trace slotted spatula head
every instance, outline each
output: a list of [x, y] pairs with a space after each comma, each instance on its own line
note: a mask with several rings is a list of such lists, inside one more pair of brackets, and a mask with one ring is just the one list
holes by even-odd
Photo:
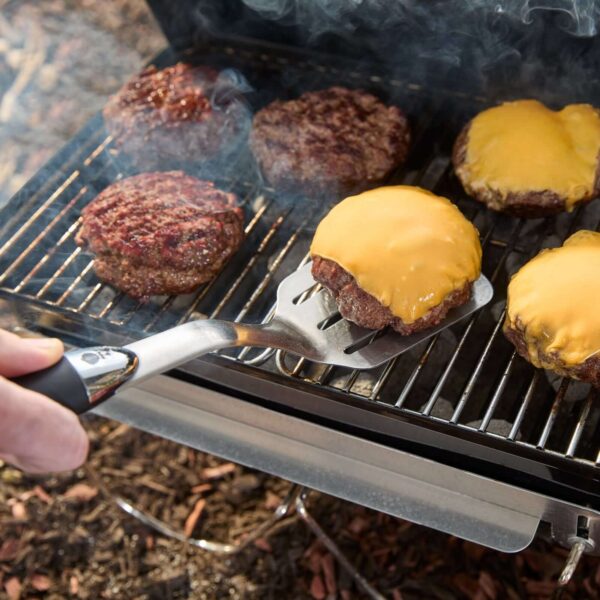
[[340, 317], [336, 302], [328, 290], [321, 288], [313, 293], [317, 285], [311, 274], [312, 263], [309, 262], [283, 280], [278, 288], [276, 312], [273, 319], [292, 329], [302, 341], [300, 354], [312, 361], [359, 369], [375, 368], [475, 312], [487, 304], [493, 296], [493, 288], [488, 279], [482, 275], [474, 282], [472, 297], [468, 302], [449, 311], [445, 319], [437, 326], [405, 337], [390, 329], [379, 332], [360, 327]]

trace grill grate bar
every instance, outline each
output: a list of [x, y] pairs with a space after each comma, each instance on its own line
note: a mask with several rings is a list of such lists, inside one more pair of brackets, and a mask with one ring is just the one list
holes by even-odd
[[36, 299], [41, 299], [48, 290], [55, 282], [57, 278], [61, 276], [68, 267], [82, 251], [80, 247], [77, 247], [62, 264], [56, 272], [55, 272], [35, 295]]
[[478, 431], [486, 431], [505, 389], [513, 367], [516, 357], [516, 352], [513, 352], [502, 374], [500, 381], [497, 386], [491, 401], [485, 413]]
[[56, 225], [60, 223], [65, 214], [71, 209], [84, 194], [87, 190], [87, 188], [82, 188], [75, 196], [52, 220], [46, 227], [41, 230], [39, 234], [35, 237], [27, 247], [13, 262], [10, 267], [6, 269], [0, 277], [0, 285], [8, 276], [30, 255], [32, 251], [37, 250], [38, 245], [41, 241]]
[[109, 134], [104, 140], [88, 157], [84, 159], [83, 164], [88, 168], [94, 160], [99, 157], [110, 144], [113, 140], [113, 136]]
[[369, 400], [375, 400], [386, 382], [392, 373], [397, 363], [398, 363], [399, 357], [396, 357], [386, 363], [382, 372], [380, 376], [375, 383], [369, 396]]
[[95, 316], [100, 319], [104, 318], [125, 296], [123, 293], [119, 292], [114, 296], [108, 302]]
[[[88, 263], [67, 288], [63, 294], [59, 297], [55, 304], [58, 306], [62, 306], [62, 305], [70, 295], [72, 292], [88, 273], [89, 273], [93, 266], [93, 260]], [[77, 310], [80, 311], [82, 310], [82, 306], [86, 302], [87, 298], [80, 305]], [[100, 287], [100, 284], [96, 284], [98, 285], [94, 287]]]
[[426, 365], [440, 335], [436, 335], [431, 340], [423, 353], [420, 357], [416, 367], [413, 370], [399, 396], [395, 404], [396, 407], [401, 408], [404, 404], [422, 370]]
[[[491, 336], [490, 336], [473, 372], [464, 390], [458, 403], [450, 420], [453, 423], [457, 423], [471, 394], [485, 363], [489, 356], [493, 343], [496, 339], [499, 332], [501, 330], [506, 313], [506, 309], [504, 309], [494, 328]], [[491, 404], [489, 408], [493, 408]]]
[[[515, 440], [518, 434], [525, 415], [533, 395], [541, 373], [535, 369], [533, 376], [521, 403], [519, 407], [519, 410], [507, 439], [512, 441]], [[516, 355], [516, 351], [512, 353]]]
[[590, 391], [581, 410], [579, 418], [575, 427], [566, 452], [566, 456], [573, 457], [575, 453], [588, 418], [594, 397], [594, 392]]
[[[77, 308], [77, 312], [83, 312], [100, 292], [105, 285], [99, 282], [93, 288], [90, 292]], [[83, 279], [83, 277], [93, 266], [94, 261], [92, 259], [81, 273], [79, 278]]]
[[[259, 284], [235, 319], [236, 323], [242, 321], [246, 315], [256, 301], [263, 293], [267, 287], [277, 270], [307, 224], [309, 220], [308, 217], [300, 224], [289, 238], [283, 247], [273, 261], [266, 274]], [[282, 217], [282, 222], [286, 217]]]
[[[34, 267], [14, 288], [14, 292], [20, 292], [48, 261], [48, 260], [54, 256], [56, 252], [72, 235], [78, 228], [82, 220], [79, 218], [69, 227], [61, 237], [55, 246], [45, 254], [42, 258]], [[22, 254], [20, 258], [24, 258], [26, 255]], [[30, 245], [29, 249], [31, 249]]]
[[545, 448], [548, 438], [567, 392], [570, 383], [569, 379], [564, 378], [561, 383], [552, 406], [550, 413], [546, 421], [542, 432], [537, 443], [537, 447], [542, 449]]

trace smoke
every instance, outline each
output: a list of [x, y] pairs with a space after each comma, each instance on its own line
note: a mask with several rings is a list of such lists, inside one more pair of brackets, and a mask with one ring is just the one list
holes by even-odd
[[313, 37], [327, 32], [352, 32], [363, 26], [380, 29], [408, 20], [415, 22], [422, 18], [437, 17], [446, 21], [455, 22], [457, 17], [468, 19], [470, 15], [482, 10], [519, 20], [525, 24], [530, 24], [543, 12], [560, 12], [559, 27], [576, 36], [588, 37], [596, 34], [599, 12], [596, 0], [497, 0], [493, 2], [486, 0], [464, 0], [460, 2], [420, 2], [416, 0], [397, 0], [393, 2], [380, 0], [244, 0], [245, 4], [264, 18], [289, 24], [301, 24]]
[[[599, 16], [599, 8], [596, 0], [512, 0], [511, 4], [522, 5], [519, 12], [522, 23], [531, 24], [538, 12], [553, 11], [559, 14], [558, 24], [562, 29], [575, 36], [590, 37], [597, 34], [597, 24]], [[503, 12], [503, 5], [497, 6], [498, 12]]]
[[207, 0], [193, 0], [196, 32], [239, 35], [273, 42], [312, 48], [364, 61], [384, 63], [388, 72], [398, 79], [424, 85], [460, 89], [498, 100], [514, 97], [535, 96], [548, 103], [560, 105], [571, 101], [590, 101], [600, 96], [600, 84], [595, 76], [600, 66], [600, 50], [597, 35], [600, 18], [600, 0], [383, 0], [239, 0], [223, 7]]

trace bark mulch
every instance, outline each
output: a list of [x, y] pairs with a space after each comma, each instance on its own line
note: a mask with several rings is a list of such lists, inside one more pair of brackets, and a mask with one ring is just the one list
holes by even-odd
[[[15, 600], [19, 598], [145, 599], [282, 598], [362, 598], [350, 579], [299, 519], [266, 538], [261, 538], [236, 557], [221, 557], [161, 535], [119, 509], [84, 468], [61, 476], [27, 476], [5, 464], [0, 470], [0, 597]], [[309, 499], [310, 512], [334, 539], [359, 571], [382, 593], [393, 600], [431, 598], [446, 600], [469, 598], [484, 600], [552, 597], [567, 551], [538, 539], [530, 548], [516, 555], [503, 554], [315, 492]], [[188, 536], [226, 542], [236, 540], [258, 527], [270, 515], [291, 484], [97, 417], [86, 420], [92, 443], [89, 467], [111, 493], [119, 495]], [[561, 596], [565, 599], [600, 598], [600, 561], [585, 556], [573, 581]]]

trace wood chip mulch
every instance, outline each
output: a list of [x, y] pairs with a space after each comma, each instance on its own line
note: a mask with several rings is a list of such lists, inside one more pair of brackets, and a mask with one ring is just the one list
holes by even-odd
[[[255, 543], [237, 556], [221, 557], [159, 534], [120, 510], [84, 469], [60, 476], [27, 476], [5, 464], [0, 472], [0, 598], [162, 599], [267, 598], [347, 599], [363, 597], [331, 555], [299, 519]], [[515, 555], [503, 554], [333, 498], [315, 493], [309, 499], [310, 512], [333, 538], [363, 576], [388, 598], [408, 600], [426, 598], [445, 600], [471, 598], [479, 600], [552, 598], [567, 551], [539, 540], [525, 551]], [[89, 465], [112, 494], [119, 495], [188, 536], [227, 542], [242, 538], [268, 518], [289, 489], [289, 483], [143, 433], [120, 424], [93, 417], [86, 422], [93, 443]], [[600, 598], [600, 560], [584, 557], [572, 583], [560, 597], [564, 599]]]

